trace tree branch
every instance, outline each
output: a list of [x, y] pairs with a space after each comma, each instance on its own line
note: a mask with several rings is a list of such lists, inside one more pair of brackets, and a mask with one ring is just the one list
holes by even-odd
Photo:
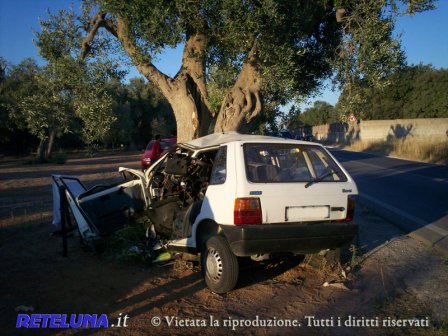
[[104, 26], [105, 17], [105, 13], [101, 12], [99, 12], [94, 16], [93, 16], [90, 22], [89, 26], [90, 30], [84, 40], [83, 39], [80, 55], [80, 59], [84, 59], [87, 57], [91, 50], [91, 45], [100, 27]]
[[81, 59], [85, 59], [91, 51], [91, 45], [99, 29], [104, 28], [114, 36], [118, 38], [127, 54], [128, 54], [134, 64], [145, 77], [156, 85], [168, 99], [172, 88], [170, 83], [172, 79], [163, 73], [154, 66], [150, 60], [142, 60], [142, 58], [137, 45], [131, 36], [128, 22], [119, 16], [117, 18], [117, 25], [111, 20], [106, 20], [106, 13], [98, 12], [92, 19], [90, 23], [90, 30], [83, 41], [80, 56]]
[[[156, 85], [162, 92], [169, 101], [172, 91], [171, 78], [163, 73], [153, 65], [148, 56], [144, 56], [140, 53], [139, 48], [130, 34], [129, 22], [119, 16], [117, 18], [117, 36], [126, 52], [130, 57], [132, 61], [137, 68], [145, 77]], [[148, 58], [145, 61], [144, 58]]]

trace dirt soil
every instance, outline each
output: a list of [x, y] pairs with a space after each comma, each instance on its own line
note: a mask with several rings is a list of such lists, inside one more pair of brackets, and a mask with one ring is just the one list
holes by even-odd
[[[0, 255], [2, 270], [0, 274], [0, 327], [2, 335], [87, 335], [91, 334], [110, 335], [230, 335], [446, 335], [448, 331], [448, 261], [418, 242], [406, 236], [398, 229], [362, 205], [358, 206], [355, 220], [360, 224], [360, 235], [355, 249], [345, 255], [345, 265], [331, 268], [319, 256], [307, 256], [303, 258], [279, 258], [269, 263], [257, 263], [245, 260], [241, 262], [240, 278], [236, 289], [226, 295], [216, 295], [206, 287], [197, 264], [178, 259], [163, 266], [119, 261], [103, 254], [94, 254], [81, 248], [78, 238], [74, 236], [69, 239], [69, 254], [67, 258], [62, 257], [61, 237], [52, 234], [50, 174], [63, 174], [77, 176], [89, 186], [120, 181], [118, 166], [139, 168], [139, 155], [135, 153], [121, 153], [105, 157], [71, 159], [64, 165], [47, 164], [30, 165], [18, 160], [3, 160], [0, 164]], [[15, 329], [18, 313], [53, 314], [107, 314], [109, 329]], [[392, 323], [407, 323], [406, 327], [392, 327]], [[127, 315], [127, 327], [122, 326]], [[417, 322], [428, 326], [415, 326]], [[269, 328], [262, 323], [272, 323]], [[297, 326], [284, 326], [293, 323]]]

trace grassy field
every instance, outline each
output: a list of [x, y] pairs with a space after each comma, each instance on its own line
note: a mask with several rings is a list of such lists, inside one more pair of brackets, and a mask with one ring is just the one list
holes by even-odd
[[448, 164], [448, 140], [444, 141], [437, 141], [425, 140], [417, 141], [409, 139], [396, 139], [391, 141], [364, 141], [360, 140], [355, 142], [341, 145], [341, 148], [354, 151], [370, 152], [390, 156], [412, 160], [433, 163], [444, 164]]

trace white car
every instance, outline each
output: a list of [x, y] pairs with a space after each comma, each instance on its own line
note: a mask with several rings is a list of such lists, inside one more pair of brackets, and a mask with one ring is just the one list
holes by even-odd
[[120, 171], [127, 177], [125, 182], [115, 186], [99, 186], [87, 191], [77, 179], [65, 177], [54, 177], [55, 181], [65, 186], [68, 203], [84, 239], [94, 239], [100, 235], [109, 233], [143, 216], [148, 218], [159, 239], [165, 241], [168, 250], [200, 254], [205, 281], [210, 289], [217, 293], [224, 293], [233, 289], [238, 279], [238, 257], [267, 255], [286, 252], [297, 254], [315, 253], [327, 249], [336, 249], [346, 244], [356, 236], [358, 228], [352, 221], [357, 191], [356, 184], [346, 171], [322, 145], [303, 141], [234, 133], [211, 134], [188, 142], [177, 144], [176, 148], [162, 157], [144, 173], [120, 167]]

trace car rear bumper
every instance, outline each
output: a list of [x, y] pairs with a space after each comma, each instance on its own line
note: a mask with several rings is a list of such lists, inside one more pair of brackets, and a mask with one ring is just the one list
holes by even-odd
[[317, 223], [300, 223], [278, 224], [246, 225], [220, 225], [223, 232], [227, 239], [234, 254], [238, 256], [247, 256], [258, 254], [286, 252], [290, 252], [299, 254], [314, 253], [318, 252], [324, 249], [332, 249], [340, 247], [351, 241], [358, 234], [358, 225], [353, 223], [323, 222]]

